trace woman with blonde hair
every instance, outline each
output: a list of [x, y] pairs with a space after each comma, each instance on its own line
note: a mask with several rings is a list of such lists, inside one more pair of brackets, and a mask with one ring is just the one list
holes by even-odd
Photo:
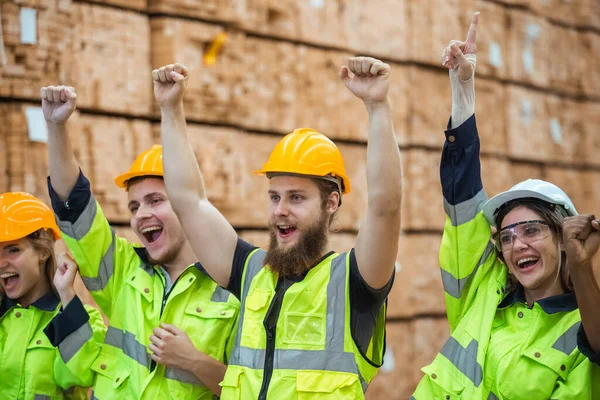
[[9, 192], [0, 195], [0, 391], [2, 398], [30, 400], [53, 399], [87, 399], [87, 390], [79, 387], [83, 378], [70, 373], [66, 363], [92, 364], [93, 359], [88, 354], [97, 354], [86, 350], [83, 338], [93, 335], [96, 340], [86, 346], [100, 346], [106, 331], [101, 314], [94, 307], [86, 306], [88, 320], [85, 328], [72, 333], [66, 328], [58, 335], [69, 338], [65, 340], [66, 345], [56, 348], [48, 339], [44, 331], [50, 322], [63, 308], [80, 301], [72, 289], [76, 270], [65, 253], [55, 258], [54, 245], [60, 235], [52, 210], [40, 200], [30, 194], [21, 192]]

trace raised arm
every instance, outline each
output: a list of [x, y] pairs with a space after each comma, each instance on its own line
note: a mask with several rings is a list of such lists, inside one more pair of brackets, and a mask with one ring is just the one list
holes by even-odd
[[575, 292], [584, 330], [593, 352], [600, 354], [600, 314], [597, 309], [600, 304], [600, 289], [594, 277], [593, 268], [593, 259], [600, 246], [600, 222], [591, 214], [565, 218], [563, 222], [563, 239], [564, 247], [567, 257], [567, 264]]
[[481, 212], [487, 198], [481, 177], [480, 144], [474, 113], [475, 105], [474, 79], [477, 25], [479, 21], [479, 13], [475, 13], [465, 41], [451, 41], [442, 54], [442, 64], [448, 67], [452, 90], [452, 117], [445, 133], [446, 138], [441, 156], [440, 175], [446, 219], [439, 257], [448, 318], [451, 331], [457, 326], [465, 312], [473, 302], [480, 286], [487, 276], [494, 263], [495, 255], [493, 245], [490, 241], [490, 226]]
[[359, 231], [355, 247], [355, 252], [359, 270], [361, 275], [368, 285], [375, 289], [382, 288], [389, 281], [393, 271], [398, 249], [400, 230], [400, 215], [402, 195], [402, 170], [399, 151], [394, 132], [389, 101], [387, 95], [391, 70], [389, 65], [373, 58], [365, 57], [350, 58], [347, 66], [342, 67], [340, 77], [348, 89], [357, 97], [363, 101], [369, 115], [369, 132], [367, 154], [368, 207], [365, 221]]
[[71, 142], [66, 128], [66, 124], [76, 107], [76, 95], [74, 88], [65, 86], [48, 86], [41, 89], [42, 108], [46, 121], [48, 129], [48, 144], [50, 177], [54, 190], [61, 201], [67, 201], [69, 195], [76, 184], [79, 174], [79, 168], [73, 152]]
[[223, 287], [227, 287], [231, 272], [234, 254], [238, 238], [234, 229], [224, 217], [208, 200], [201, 172], [188, 140], [183, 104], [183, 99], [188, 77], [188, 69], [180, 64], [172, 64], [153, 71], [154, 89], [155, 97], [161, 108], [161, 134], [163, 150], [163, 162], [165, 186], [173, 209], [181, 222], [187, 237], [198, 259], [213, 279]]

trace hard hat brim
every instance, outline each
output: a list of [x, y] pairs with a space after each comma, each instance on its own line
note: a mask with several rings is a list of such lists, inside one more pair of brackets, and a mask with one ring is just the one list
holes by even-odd
[[[496, 226], [495, 217], [498, 210], [505, 204], [513, 200], [528, 198], [534, 198], [545, 201], [551, 204], [559, 204], [555, 199], [531, 190], [510, 190], [501, 193], [494, 196], [486, 202], [483, 208], [483, 213], [486, 219], [491, 226]], [[578, 215], [577, 211], [573, 208], [566, 211], [572, 216]]]
[[127, 172], [116, 177], [114, 181], [117, 186], [121, 188], [127, 188], [127, 181], [134, 178], [139, 177], [163, 177], [163, 175], [156, 173], [151, 173], [139, 171], [134, 172]]

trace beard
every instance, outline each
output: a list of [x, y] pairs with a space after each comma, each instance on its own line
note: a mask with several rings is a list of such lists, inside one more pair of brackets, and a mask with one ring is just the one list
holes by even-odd
[[173, 264], [177, 259], [183, 249], [183, 246], [185, 242], [185, 238], [179, 238], [167, 251], [155, 258], [147, 250], [148, 261], [153, 265], [159, 265], [164, 267], [167, 265]]
[[314, 266], [313, 264], [322, 256], [328, 241], [327, 233], [328, 231], [328, 221], [327, 214], [323, 213], [317, 222], [308, 228], [300, 237], [297, 244], [290, 248], [285, 249], [280, 247], [277, 240], [278, 227], [270, 222], [270, 242], [269, 249], [264, 259], [263, 264], [282, 277], [295, 277], [300, 276]]

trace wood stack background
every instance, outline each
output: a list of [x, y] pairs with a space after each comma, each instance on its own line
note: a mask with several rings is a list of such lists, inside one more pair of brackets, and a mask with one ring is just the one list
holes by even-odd
[[[338, 252], [351, 248], [366, 207], [365, 161], [367, 130], [366, 111], [336, 77], [341, 66], [352, 54], [373, 55], [393, 64], [393, 82], [390, 94], [393, 103], [395, 128], [402, 151], [404, 174], [403, 228], [395, 284], [389, 301], [386, 363], [368, 391], [368, 399], [407, 399], [422, 375], [419, 368], [429, 363], [447, 338], [448, 330], [437, 256], [444, 218], [438, 171], [444, 129], [451, 105], [448, 71], [440, 66], [440, 53], [451, 39], [464, 39], [473, 10], [482, 11], [478, 35], [477, 114], [482, 142], [484, 183], [490, 196], [528, 177], [550, 180], [565, 189], [581, 212], [600, 212], [600, 91], [600, 8], [598, 0], [255, 0], [10, 0], [0, 3], [3, 50], [0, 59], [0, 191], [26, 190], [46, 200], [47, 145], [28, 139], [27, 111], [40, 105], [39, 87], [59, 83], [76, 87], [79, 108], [69, 125], [78, 159], [108, 217], [121, 234], [136, 240], [129, 228], [125, 193], [113, 184], [113, 177], [127, 169], [137, 154], [159, 140], [159, 111], [152, 96], [151, 69], [176, 61], [190, 66], [191, 76], [185, 103], [191, 140], [203, 170], [211, 199], [246, 239], [266, 246], [266, 179], [250, 174], [260, 167], [279, 138], [297, 127], [310, 126], [335, 139], [344, 154], [353, 189], [341, 208], [334, 244]], [[21, 14], [26, 7], [36, 10], [36, 43], [21, 43]], [[220, 32], [229, 34], [214, 65], [204, 65], [203, 55]]]

